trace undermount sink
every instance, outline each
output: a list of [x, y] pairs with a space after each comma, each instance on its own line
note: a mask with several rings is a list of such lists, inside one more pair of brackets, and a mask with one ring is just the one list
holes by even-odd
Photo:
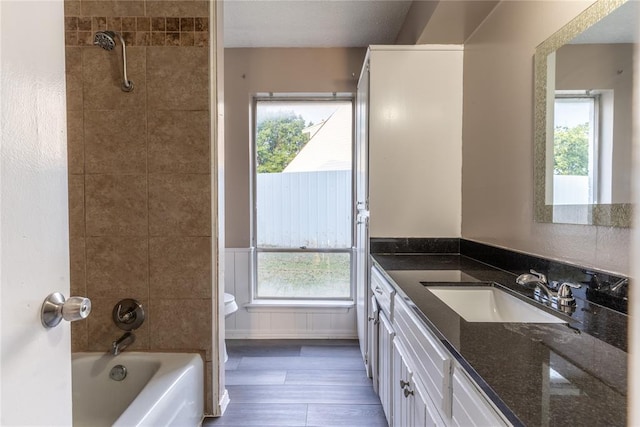
[[498, 288], [491, 286], [430, 286], [426, 288], [468, 322], [491, 322], [514, 323], [566, 323], [566, 322]]

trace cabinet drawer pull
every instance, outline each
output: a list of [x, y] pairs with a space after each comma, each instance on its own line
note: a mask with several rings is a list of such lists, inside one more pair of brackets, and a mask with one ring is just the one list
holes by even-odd
[[404, 391], [404, 395], [406, 399], [409, 395], [414, 395], [414, 391], [409, 389], [410, 388], [405, 388]]
[[376, 293], [381, 294], [383, 293], [381, 288], [378, 285], [374, 290]]
[[400, 380], [400, 387], [404, 389], [404, 388], [409, 386], [411, 384], [408, 382], [406, 382], [402, 380]]

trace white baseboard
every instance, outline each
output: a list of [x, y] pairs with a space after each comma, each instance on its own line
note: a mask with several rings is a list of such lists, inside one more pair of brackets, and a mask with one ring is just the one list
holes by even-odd
[[225, 388], [221, 399], [219, 404], [220, 408], [220, 415], [221, 417], [224, 413], [230, 402], [230, 399], [229, 394], [227, 389]]
[[259, 330], [239, 330], [228, 330], [225, 334], [226, 339], [357, 339], [357, 331], [354, 335], [354, 331], [350, 330], [346, 331], [332, 330], [308, 330], [308, 331], [299, 329], [287, 331], [271, 331], [267, 330], [263, 331]]

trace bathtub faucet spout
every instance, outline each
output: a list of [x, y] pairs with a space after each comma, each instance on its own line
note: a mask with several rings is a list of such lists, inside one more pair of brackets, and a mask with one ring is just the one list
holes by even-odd
[[126, 349], [129, 346], [135, 342], [135, 335], [131, 332], [126, 332], [119, 338], [112, 343], [111, 354], [116, 356]]

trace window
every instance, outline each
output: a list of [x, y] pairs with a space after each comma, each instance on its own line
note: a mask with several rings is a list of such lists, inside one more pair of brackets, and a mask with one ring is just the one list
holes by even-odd
[[353, 203], [352, 194], [353, 108], [351, 99], [313, 98], [257, 97], [254, 103], [253, 161], [253, 193], [254, 213], [252, 239], [255, 247], [253, 299], [301, 299], [348, 300], [352, 298], [352, 250], [353, 228], [352, 221]]

